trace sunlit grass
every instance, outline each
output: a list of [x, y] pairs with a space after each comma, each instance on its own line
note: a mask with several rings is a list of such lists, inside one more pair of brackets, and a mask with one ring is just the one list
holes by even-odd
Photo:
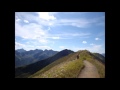
[[44, 68], [31, 76], [29, 77], [32, 78], [30, 77], [35, 78], [77, 78], [78, 75], [83, 66], [83, 61], [81, 59], [77, 59], [75, 58], [77, 54], [78, 53], [73, 53], [75, 54], [71, 54], [62, 58], [61, 59], [56, 61], [49, 65]]
[[97, 69], [100, 76], [100, 78], [105, 78], [105, 65], [103, 65], [100, 61], [96, 60], [92, 55], [91, 57], [90, 52], [88, 55], [88, 52], [84, 52], [86, 51], [82, 52], [81, 51], [80, 56], [82, 60], [87, 60], [91, 63], [96, 66]]
[[[84, 66], [83, 61], [83, 60], [87, 60], [88, 61], [94, 65], [95, 65], [97, 69], [100, 76], [100, 78], [105, 78], [105, 67], [102, 63], [97, 60], [95, 60], [94, 55], [89, 52], [85, 50], [83, 51], [82, 51], [70, 54], [69, 55], [59, 59], [45, 67], [29, 77], [30, 78], [77, 78], [78, 75]], [[76, 57], [78, 54], [79, 53], [80, 58], [78, 59], [76, 59]]]

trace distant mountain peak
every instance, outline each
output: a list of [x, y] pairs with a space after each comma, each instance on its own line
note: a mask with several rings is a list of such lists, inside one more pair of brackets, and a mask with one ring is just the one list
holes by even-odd
[[16, 49], [19, 50], [25, 50], [22, 48], [20, 49]]
[[105, 58], [105, 53], [100, 54], [103, 55]]
[[26, 50], [25, 51], [22, 47], [22, 49], [18, 49], [15, 51], [21, 52], [25, 52]]

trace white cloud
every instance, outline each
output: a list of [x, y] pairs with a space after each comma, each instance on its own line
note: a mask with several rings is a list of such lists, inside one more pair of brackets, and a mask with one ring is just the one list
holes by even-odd
[[45, 38], [41, 38], [40, 40], [40, 37], [38, 41], [41, 43], [43, 43], [43, 44], [48, 42]]
[[[92, 23], [96, 23], [100, 20], [99, 19], [95, 19], [93, 20], [82, 18], [84, 19], [73, 19], [75, 18], [69, 19], [59, 19], [55, 17], [55, 13], [53, 12], [41, 12], [37, 13], [38, 15], [39, 16], [28, 13], [22, 12], [20, 13], [15, 14], [17, 15], [16, 18], [17, 18], [15, 24], [15, 36], [19, 36], [25, 39], [32, 40], [34, 40], [40, 44], [40, 46], [44, 45], [46, 46], [45, 44], [51, 41], [48, 40], [48, 38], [55, 39], [68, 39], [73, 38], [69, 36], [71, 36], [75, 37], [79, 36], [79, 38], [85, 37], [89, 37], [90, 33], [70, 33], [56, 34], [52, 35], [48, 34], [48, 32], [50, 29], [50, 27], [60, 25], [71, 25], [77, 27], [85, 28], [90, 26]], [[21, 21], [19, 20], [26, 20], [30, 23], [23, 25], [22, 25], [17, 21]], [[44, 26], [48, 26], [48, 29], [47, 30], [43, 29]], [[31, 23], [32, 22], [36, 22], [35, 23]], [[30, 47], [29, 45], [28, 49]], [[31, 48], [33, 48], [32, 46]]]
[[20, 49], [25, 47], [25, 45], [17, 42], [15, 42], [15, 49]]
[[51, 49], [51, 47], [47, 46], [43, 45], [45, 46], [40, 46], [33, 44], [31, 45], [28, 41], [27, 44], [23, 44], [16, 42], [15, 43], [15, 49], [21, 49], [22, 48], [28, 51], [29, 50], [42, 49], [42, 50], [47, 49]]
[[58, 26], [59, 25], [69, 25], [82, 28], [85, 28], [89, 26], [90, 21], [89, 21], [86, 19], [61, 19], [56, 22]]
[[[16, 14], [18, 18], [22, 18], [23, 20], [26, 19], [29, 21], [32, 21], [30, 22], [34, 21], [40, 24], [40, 25], [49, 26], [53, 26], [54, 27], [58, 25], [69, 25], [82, 28], [87, 28], [93, 24], [96, 25], [94, 24], [103, 23], [99, 21], [104, 17], [100, 18], [102, 17], [99, 17], [90, 19], [82, 18], [77, 19], [73, 18], [69, 19], [56, 19], [55, 14], [59, 13], [57, 12], [37, 12], [35, 13], [39, 15], [37, 16], [36, 16], [30, 13], [20, 12], [21, 13], [16, 13]], [[69, 14], [71, 13], [66, 13]]]
[[58, 46], [60, 47], [58, 48], [65, 49], [65, 46]]
[[47, 43], [47, 39], [45, 37], [48, 35], [46, 31], [42, 29], [43, 28], [39, 25], [34, 23], [30, 23], [26, 25], [23, 25], [25, 26], [18, 24], [20, 23], [15, 23], [15, 36], [19, 36], [26, 39], [32, 39], [37, 40], [42, 43]]
[[30, 44], [30, 42], [25, 42], [28, 44]]
[[99, 38], [95, 38], [95, 40], [102, 40]]
[[61, 37], [54, 35], [56, 36], [50, 36], [45, 38], [56, 39], [72, 39], [70, 38], [66, 38], [61, 36]]
[[17, 22], [21, 20], [22, 19], [16, 19]]
[[55, 17], [54, 16], [49, 14], [48, 12], [38, 12], [39, 16], [39, 18], [41, 18], [48, 21], [51, 20], [55, 20], [57, 18]]
[[52, 39], [60, 39], [60, 37], [52, 37]]
[[101, 19], [101, 17], [97, 17], [97, 18], [88, 19], [84, 18], [80, 18], [76, 19], [75, 18], [67, 19], [60, 19], [56, 21], [56, 24], [59, 25], [69, 25], [81, 28], [87, 28], [93, 25], [97, 25], [99, 23], [104, 23], [104, 21], [100, 21]]
[[81, 43], [85, 44], [88, 42], [84, 41]]
[[81, 36], [79, 37], [85, 36], [89, 36], [91, 34], [89, 33], [70, 33], [66, 34], [66, 35], [70, 36], [68, 35], [73, 36]]
[[75, 47], [74, 47], [70, 49], [76, 51], [81, 50], [89, 50], [91, 52], [104, 53], [105, 53], [105, 49], [101, 46], [103, 45], [94, 45], [96, 44], [93, 45], [89, 47], [81, 47], [83, 48]]
[[91, 33], [62, 33], [60, 34], [56, 34], [54, 35], [61, 37], [58, 39], [69, 39], [73, 37], [86, 38], [88, 38], [89, 37]]
[[29, 23], [29, 21], [28, 20], [24, 20], [25, 23]]

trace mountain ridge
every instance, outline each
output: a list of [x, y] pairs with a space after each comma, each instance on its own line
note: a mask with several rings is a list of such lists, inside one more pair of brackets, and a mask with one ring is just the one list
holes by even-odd
[[[26, 65], [28, 66], [19, 67], [15, 69], [16, 74], [16, 78], [18, 76], [23, 76], [24, 77], [23, 73], [28, 73], [26, 74], [30, 73], [31, 74], [41, 69], [51, 63], [60, 58], [70, 54], [71, 53], [73, 53], [73, 51], [65, 49], [66, 50], [63, 50], [59, 52], [53, 56], [52, 56], [48, 58], [37, 62], [32, 64]], [[34, 67], [34, 71], [33, 69]]]
[[[24, 49], [18, 49], [20, 50], [15, 50], [15, 66], [16, 68], [19, 67], [27, 65], [38, 61], [43, 60], [54, 55], [58, 53], [58, 51], [48, 50], [43, 50], [45, 51], [41, 50], [38, 50], [38, 49], [26, 51]], [[22, 50], [22, 52], [20, 51]]]
[[[86, 50], [80, 50], [82, 51], [75, 52], [61, 58], [57, 60], [56, 60], [42, 69], [40, 70], [39, 70], [33, 74], [32, 74], [27, 78], [78, 78], [78, 76], [81, 71], [84, 67], [84, 65], [83, 61], [86, 60], [92, 64], [96, 67], [100, 76], [100, 78], [104, 78], [105, 76], [105, 65], [101, 62], [102, 61], [97, 59], [100, 57], [97, 58], [96, 57], [98, 56], [96, 56], [92, 53]], [[77, 57], [79, 54], [79, 58]]]

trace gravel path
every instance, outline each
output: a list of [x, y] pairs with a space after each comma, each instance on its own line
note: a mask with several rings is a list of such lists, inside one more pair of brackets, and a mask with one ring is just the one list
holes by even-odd
[[86, 60], [83, 61], [85, 66], [82, 70], [78, 76], [78, 78], [100, 78], [100, 76], [99, 75], [96, 67], [88, 61]]

